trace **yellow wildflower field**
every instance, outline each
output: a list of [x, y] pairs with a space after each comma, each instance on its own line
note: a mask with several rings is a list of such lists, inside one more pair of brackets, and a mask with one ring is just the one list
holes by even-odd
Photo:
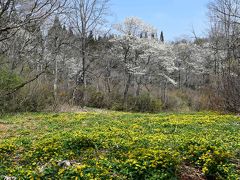
[[186, 114], [163, 113], [159, 114], [148, 114], [113, 112], [102, 112], [66, 113], [30, 113], [11, 115], [0, 117], [0, 179], [10, 178], [25, 179], [187, 179], [191, 178], [200, 179], [240, 179], [240, 118], [233, 115], [223, 115], [216, 113], [206, 113], [206, 112]]

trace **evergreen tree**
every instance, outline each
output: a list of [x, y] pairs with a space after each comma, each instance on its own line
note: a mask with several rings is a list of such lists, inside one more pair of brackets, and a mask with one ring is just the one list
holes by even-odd
[[60, 44], [63, 29], [62, 28], [61, 23], [58, 17], [56, 16], [54, 20], [53, 26], [49, 29], [47, 37], [47, 40], [48, 50], [52, 52], [50, 53], [56, 53], [57, 50]]
[[54, 75], [54, 80], [53, 84], [54, 90], [54, 96], [56, 103], [58, 99], [58, 92], [57, 94], [58, 88], [59, 74], [60, 68], [61, 70], [60, 64], [62, 64], [61, 60], [62, 61], [63, 60], [62, 55], [63, 50], [64, 52], [64, 45], [66, 42], [67, 33], [66, 28], [63, 28], [60, 21], [58, 17], [56, 16], [54, 20], [53, 26], [49, 29], [47, 37], [47, 47], [48, 51], [51, 56], [51, 64], [53, 69]]
[[148, 34], [149, 33], [145, 32], [145, 38], [148, 38]]
[[93, 31], [90, 31], [89, 35], [88, 36], [88, 42], [89, 44], [93, 44], [95, 40], [94, 38]]
[[153, 33], [151, 33], [151, 38], [154, 39], [155, 39], [155, 34]]
[[68, 32], [68, 33], [70, 37], [74, 36], [73, 28], [71, 27], [69, 27]]
[[102, 39], [102, 36], [99, 35], [98, 37], [98, 41], [102, 41], [103, 37]]
[[161, 31], [160, 40], [160, 41], [164, 43], [164, 38], [163, 31]]
[[94, 38], [93, 31], [90, 31], [88, 38], [89, 40], [93, 40]]

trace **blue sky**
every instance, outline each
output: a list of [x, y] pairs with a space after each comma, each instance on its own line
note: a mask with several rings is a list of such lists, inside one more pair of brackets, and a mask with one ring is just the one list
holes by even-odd
[[208, 23], [207, 14], [207, 5], [210, 0], [111, 0], [111, 7], [113, 23], [121, 22], [125, 17], [136, 16], [151, 24], [161, 31], [161, 29], [164, 33], [165, 39], [168, 41], [174, 40], [184, 35], [191, 36], [193, 27], [197, 35], [202, 36], [206, 33]]

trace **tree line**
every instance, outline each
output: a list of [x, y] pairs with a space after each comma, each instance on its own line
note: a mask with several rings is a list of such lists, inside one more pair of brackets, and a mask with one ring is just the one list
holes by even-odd
[[164, 110], [182, 111], [191, 110], [214, 110], [236, 112], [240, 112], [240, 0], [213, 0], [208, 4], [209, 26], [208, 34], [205, 38], [184, 39], [168, 42], [164, 39], [164, 33], [137, 17], [128, 17], [122, 22], [109, 26], [106, 20], [110, 13], [110, 0], [29, 0], [25, 1], [11, 0], [0, 0], [0, 112], [56, 110], [64, 105], [85, 107], [85, 106], [118, 110], [157, 112]]

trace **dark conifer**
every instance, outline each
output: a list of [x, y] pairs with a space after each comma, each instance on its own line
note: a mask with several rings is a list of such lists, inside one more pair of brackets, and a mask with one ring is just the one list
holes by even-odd
[[164, 38], [163, 31], [161, 31], [160, 40], [160, 41], [164, 43]]

